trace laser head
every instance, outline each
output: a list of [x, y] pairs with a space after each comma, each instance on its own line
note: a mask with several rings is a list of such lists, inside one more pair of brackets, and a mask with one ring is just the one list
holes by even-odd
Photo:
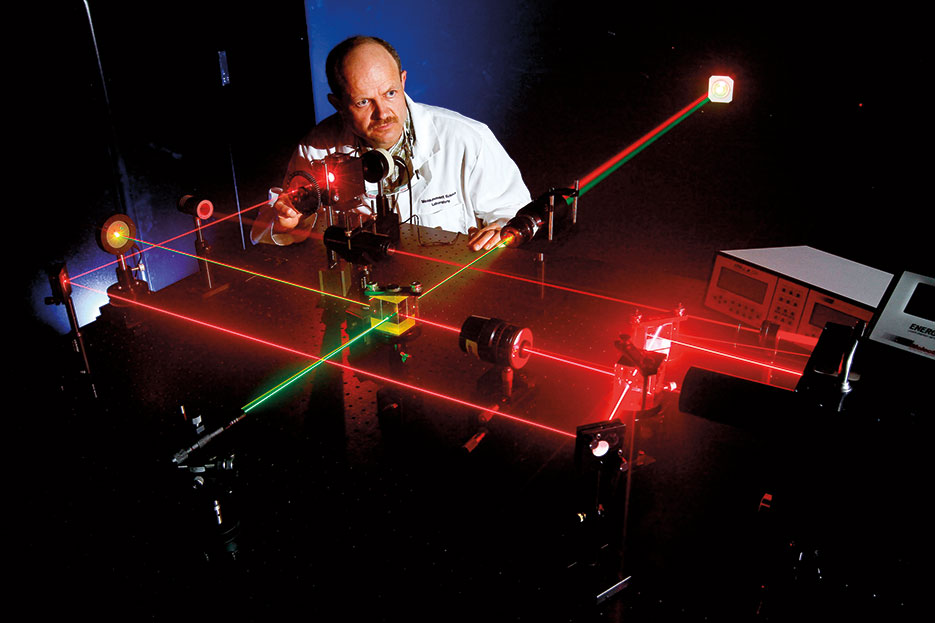
[[210, 218], [213, 214], [214, 207], [212, 202], [207, 198], [198, 195], [186, 194], [179, 199], [178, 208], [181, 212], [191, 215], [203, 220]]
[[563, 199], [567, 197], [575, 197], [579, 194], [578, 190], [570, 188], [552, 188], [519, 210], [502, 228], [500, 234], [506, 245], [512, 247], [519, 246], [533, 239], [541, 227], [551, 222], [555, 212], [561, 210], [559, 217], [563, 217], [567, 206]]
[[124, 254], [134, 246], [134, 240], [137, 236], [136, 224], [125, 214], [115, 214], [108, 218], [102, 226], [98, 240], [99, 247], [106, 252], [115, 255]]
[[354, 209], [359, 205], [359, 197], [365, 193], [364, 168], [361, 159], [344, 153], [335, 153], [318, 160], [312, 160], [306, 169], [298, 169], [290, 172], [284, 183], [284, 191], [291, 200], [294, 208], [306, 216], [313, 214], [322, 206], [328, 206], [339, 210]]
[[711, 102], [727, 103], [732, 101], [733, 96], [734, 84], [733, 79], [728, 76], [715, 76], [709, 77], [708, 97]]

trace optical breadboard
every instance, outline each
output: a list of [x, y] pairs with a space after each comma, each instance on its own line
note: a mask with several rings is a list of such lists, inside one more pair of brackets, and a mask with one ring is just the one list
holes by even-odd
[[706, 306], [751, 326], [760, 327], [765, 321], [779, 325], [781, 329], [816, 338], [828, 321], [852, 326], [858, 321], [870, 322], [893, 278], [892, 274], [807, 246], [794, 246], [720, 251], [716, 256], [705, 299]]

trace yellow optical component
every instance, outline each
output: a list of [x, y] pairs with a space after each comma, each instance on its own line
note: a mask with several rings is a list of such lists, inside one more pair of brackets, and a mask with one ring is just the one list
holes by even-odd
[[415, 325], [409, 299], [416, 298], [410, 295], [395, 295], [381, 294], [370, 297], [371, 319], [371, 327], [379, 326], [377, 330], [397, 336], [401, 335], [410, 329]]

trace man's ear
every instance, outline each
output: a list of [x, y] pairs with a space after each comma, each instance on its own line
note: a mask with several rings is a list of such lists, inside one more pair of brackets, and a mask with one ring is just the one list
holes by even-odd
[[329, 102], [339, 113], [342, 109], [341, 102], [339, 98], [333, 94], [330, 93], [326, 95]]
[[407, 72], [404, 69], [400, 74], [400, 79], [402, 90], [405, 91], [405, 85]]

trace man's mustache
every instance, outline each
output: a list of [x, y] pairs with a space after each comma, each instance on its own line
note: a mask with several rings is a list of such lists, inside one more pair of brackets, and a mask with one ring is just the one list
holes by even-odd
[[368, 129], [374, 129], [379, 126], [385, 125], [389, 123], [394, 123], [394, 124], [398, 122], [398, 117], [394, 116], [389, 117], [371, 122]]

